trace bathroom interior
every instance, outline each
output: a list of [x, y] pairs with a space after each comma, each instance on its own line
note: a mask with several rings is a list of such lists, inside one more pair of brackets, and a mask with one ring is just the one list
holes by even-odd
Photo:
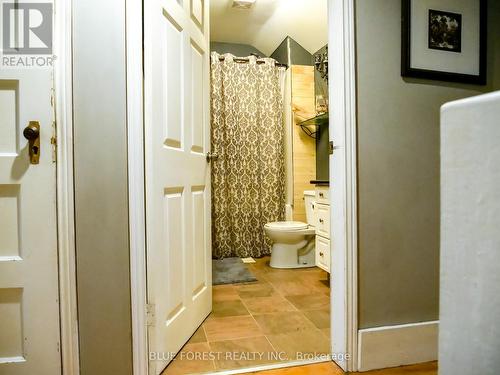
[[330, 234], [328, 100], [328, 47], [327, 0], [302, 1], [278, 0], [210, 0], [211, 151], [212, 205], [213, 311], [166, 369], [164, 374], [189, 374], [228, 371], [289, 362], [327, 361], [330, 350]]

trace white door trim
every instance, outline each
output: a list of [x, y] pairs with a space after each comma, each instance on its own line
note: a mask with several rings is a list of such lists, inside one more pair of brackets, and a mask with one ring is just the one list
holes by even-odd
[[[340, 248], [335, 245], [335, 238], [331, 242], [331, 259], [333, 279], [331, 299], [332, 303], [332, 354], [350, 353], [351, 359], [334, 361], [346, 371], [357, 371], [358, 306], [357, 279], [357, 161], [356, 112], [355, 17], [354, 0], [329, 0], [329, 49], [330, 77], [329, 81], [330, 107], [334, 109], [330, 118], [330, 141], [336, 142], [332, 137], [334, 124], [344, 124], [342, 145], [333, 152], [341, 154], [344, 161], [343, 170], [344, 180], [340, 184], [342, 191], [342, 207], [336, 207], [331, 210], [331, 223], [335, 220], [344, 220], [345, 238]], [[334, 187], [332, 165], [330, 161], [330, 190]], [[329, 197], [334, 196], [332, 189]]]
[[67, 375], [79, 375], [78, 314], [77, 309], [76, 265], [74, 222], [73, 150], [73, 121], [72, 88], [72, 2], [65, 1], [54, 1], [54, 54], [56, 58], [54, 62], [54, 104], [56, 127], [57, 149], [57, 183], [57, 216], [59, 292], [62, 374]]
[[143, 33], [142, 29], [143, 17], [143, 7], [142, 0], [126, 0], [126, 41], [127, 105], [128, 169], [130, 257], [131, 287], [132, 325], [133, 355], [133, 375], [148, 375], [148, 349], [146, 307], [147, 300], [146, 287], [147, 282], [146, 265], [146, 227], [145, 222], [144, 157], [143, 66]]

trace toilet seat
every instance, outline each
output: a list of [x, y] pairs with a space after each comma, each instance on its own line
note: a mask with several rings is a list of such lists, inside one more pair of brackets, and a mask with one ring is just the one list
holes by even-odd
[[296, 231], [306, 229], [310, 226], [306, 223], [301, 222], [297, 221], [279, 221], [277, 222], [273, 222], [265, 224], [265, 227], [277, 231]]

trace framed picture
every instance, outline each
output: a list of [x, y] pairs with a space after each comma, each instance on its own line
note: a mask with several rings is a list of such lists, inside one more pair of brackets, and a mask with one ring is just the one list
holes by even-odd
[[487, 7], [486, 0], [402, 0], [402, 76], [454, 82], [486, 85], [486, 39]]

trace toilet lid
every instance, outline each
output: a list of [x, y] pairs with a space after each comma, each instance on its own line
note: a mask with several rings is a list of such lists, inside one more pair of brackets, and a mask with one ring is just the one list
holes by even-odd
[[274, 222], [266, 224], [267, 227], [272, 229], [281, 230], [299, 230], [308, 228], [308, 224], [306, 223], [295, 221], [281, 221], [279, 222]]

